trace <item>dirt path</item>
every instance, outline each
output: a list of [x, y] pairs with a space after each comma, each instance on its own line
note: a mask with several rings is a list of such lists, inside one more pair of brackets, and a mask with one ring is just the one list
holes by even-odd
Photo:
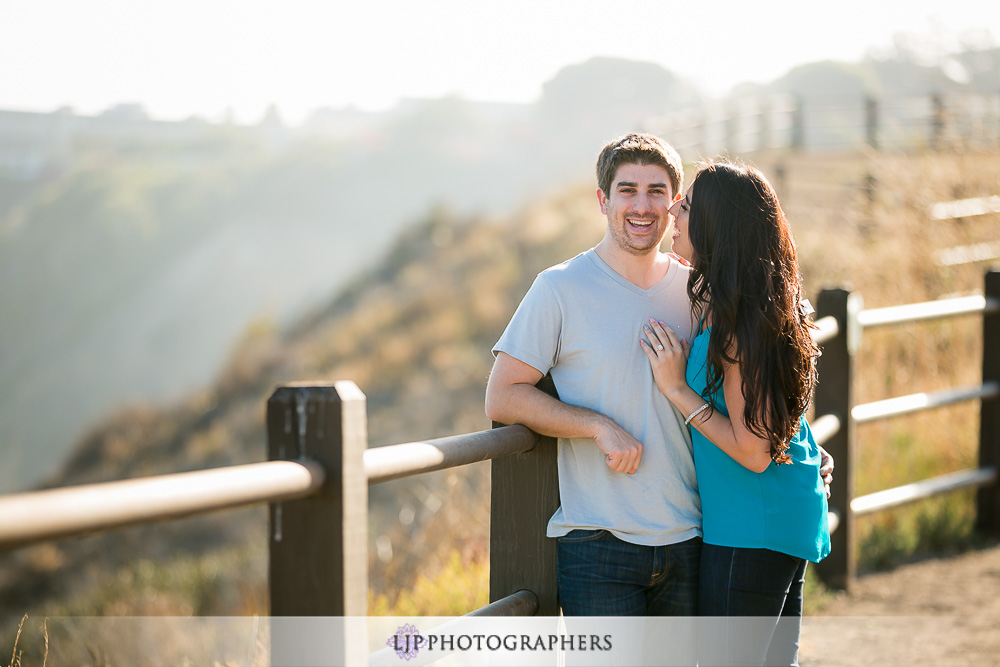
[[820, 615], [807, 617], [803, 624], [801, 662], [804, 667], [851, 665], [1000, 665], [1000, 543], [950, 557], [935, 558], [901, 566], [893, 571], [862, 576], [851, 595], [839, 595], [821, 610]]

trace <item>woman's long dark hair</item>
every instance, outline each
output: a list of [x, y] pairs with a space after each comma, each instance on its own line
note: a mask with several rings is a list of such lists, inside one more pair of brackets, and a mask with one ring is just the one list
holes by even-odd
[[708, 164], [695, 176], [690, 204], [688, 233], [694, 253], [688, 289], [697, 317], [710, 317], [711, 327], [708, 348], [706, 399], [722, 389], [724, 364], [739, 363], [742, 379], [742, 390], [746, 401], [743, 419], [751, 432], [770, 441], [771, 458], [778, 463], [791, 462], [786, 450], [811, 399], [816, 380], [815, 360], [820, 353], [809, 332], [811, 325], [802, 305], [801, 282], [793, 239], [773, 187], [757, 169], [743, 164], [721, 162]]

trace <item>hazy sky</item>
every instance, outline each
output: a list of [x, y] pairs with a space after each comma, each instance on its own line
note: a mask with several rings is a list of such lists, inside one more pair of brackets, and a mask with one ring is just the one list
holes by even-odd
[[978, 28], [1000, 39], [1000, 3], [993, 0], [841, 0], [824, 4], [807, 0], [756, 1], [664, 0], [417, 0], [405, 1], [274, 0], [6, 0], [0, 10], [0, 108], [48, 111], [69, 104], [79, 113], [95, 113], [121, 102], [140, 102], [155, 118], [180, 119], [195, 114], [218, 120], [231, 107], [240, 121], [257, 121], [268, 104], [276, 103], [286, 119], [295, 123], [316, 107], [354, 105], [368, 109], [385, 109], [400, 97], [437, 97], [453, 93], [472, 99], [530, 102], [540, 95], [541, 85], [563, 67], [600, 54], [656, 62], [718, 94], [739, 81], [773, 79], [799, 63], [828, 59], [856, 62], [872, 47], [887, 48], [896, 32], [918, 33], [934, 48], [949, 48], [955, 35]]

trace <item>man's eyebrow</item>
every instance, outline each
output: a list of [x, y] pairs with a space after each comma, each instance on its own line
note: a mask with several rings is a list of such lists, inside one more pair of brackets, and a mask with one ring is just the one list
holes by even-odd
[[[616, 188], [621, 187], [638, 187], [638, 183], [629, 181], [621, 181], [616, 184]], [[652, 188], [666, 188], [668, 184], [661, 182], [659, 183], [652, 183], [647, 187]]]

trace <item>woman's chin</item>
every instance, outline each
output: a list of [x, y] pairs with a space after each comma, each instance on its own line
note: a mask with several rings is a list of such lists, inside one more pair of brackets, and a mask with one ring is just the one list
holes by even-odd
[[670, 252], [673, 255], [677, 258], [681, 260], [686, 264], [690, 266], [691, 264], [691, 258], [680, 252], [672, 246]]

